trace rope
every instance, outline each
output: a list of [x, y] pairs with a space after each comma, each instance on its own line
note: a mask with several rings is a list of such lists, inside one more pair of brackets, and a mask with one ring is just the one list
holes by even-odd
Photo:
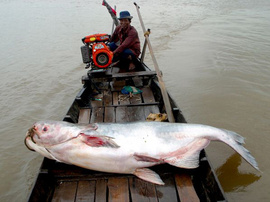
[[149, 30], [145, 32], [144, 34], [145, 38], [147, 35], [149, 38], [150, 32], [151, 34], [150, 30]]
[[133, 97], [134, 97], [136, 101], [141, 101], [140, 94], [136, 95], [130, 94], [132, 95], [119, 95], [118, 97], [118, 101], [121, 102], [127, 100], [128, 100]]

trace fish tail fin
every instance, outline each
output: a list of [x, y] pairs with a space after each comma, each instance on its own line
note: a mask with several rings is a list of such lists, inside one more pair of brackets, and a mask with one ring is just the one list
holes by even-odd
[[243, 144], [245, 143], [245, 138], [235, 132], [229, 130], [221, 129], [222, 130], [226, 133], [230, 135], [235, 141], [242, 145]]
[[223, 137], [219, 139], [224, 142], [234, 149], [237, 152], [252, 166], [257, 170], [260, 171], [257, 163], [255, 159], [247, 149], [243, 146], [244, 142], [244, 138], [240, 135], [232, 131], [226, 130], [221, 130], [227, 134], [226, 136], [221, 136]]
[[160, 185], [164, 185], [165, 184], [157, 173], [147, 168], [137, 168], [133, 174], [137, 176], [139, 178], [152, 183]]

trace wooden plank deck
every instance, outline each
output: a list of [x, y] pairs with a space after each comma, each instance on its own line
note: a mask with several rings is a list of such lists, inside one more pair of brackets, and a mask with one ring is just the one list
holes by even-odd
[[155, 76], [156, 74], [156, 72], [154, 71], [141, 71], [139, 72], [128, 72], [120, 73], [116, 73], [112, 75], [112, 78], [126, 78], [130, 77], [143, 76]]
[[156, 102], [153, 94], [149, 86], [142, 88], [143, 93], [131, 96], [122, 94], [120, 91], [111, 91], [108, 89], [102, 90], [101, 94], [94, 95], [91, 99], [91, 108], [84, 108], [80, 109], [80, 112], [78, 122], [81, 123], [107, 122], [120, 122], [141, 121], [146, 120], [146, 117], [151, 113], [159, 113], [158, 102]]
[[[93, 178], [85, 177], [79, 177], [59, 178], [56, 183], [56, 187], [51, 201], [84, 201], [107, 202], [105, 201], [141, 202], [147, 201], [160, 202], [199, 202], [199, 199], [192, 185], [192, 184], [186, 187], [185, 176], [181, 176], [173, 173], [169, 174], [160, 175], [166, 185], [162, 186], [153, 184], [140, 179], [135, 176], [129, 175], [108, 175], [92, 177]], [[194, 190], [191, 193], [190, 190]]]
[[[166, 170], [166, 173], [159, 173], [165, 184], [164, 186], [159, 186], [142, 180], [132, 175], [118, 175], [112, 174], [102, 175], [99, 171], [99, 175], [91, 174], [91, 177], [85, 176], [81, 173], [76, 175], [76, 172], [67, 178], [63, 177], [67, 174], [61, 174], [61, 171], [55, 174], [58, 178], [56, 188], [53, 195], [52, 201], [93, 201], [97, 202], [110, 201], [117, 201], [129, 202], [127, 201], [142, 202], [146, 201], [155, 202], [168, 202], [166, 201], [175, 202], [199, 201], [198, 197], [193, 186], [189, 175], [182, 175]], [[81, 108], [79, 114], [78, 123], [111, 122], [122, 122], [141, 121], [145, 120], [150, 113], [160, 113], [158, 105], [159, 104], [155, 99], [153, 93], [149, 87], [142, 87], [142, 94], [131, 97], [127, 95], [122, 95], [120, 91], [112, 91], [108, 88], [101, 89], [102, 93], [92, 97], [90, 108]]]

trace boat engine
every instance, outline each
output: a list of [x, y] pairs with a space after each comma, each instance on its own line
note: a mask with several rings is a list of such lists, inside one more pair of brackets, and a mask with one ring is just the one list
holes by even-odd
[[82, 57], [83, 63], [87, 64], [85, 68], [89, 68], [91, 66], [92, 69], [103, 69], [108, 67], [112, 62], [113, 54], [107, 45], [108, 41], [109, 41], [110, 35], [106, 34], [93, 34], [95, 35], [90, 35], [83, 38], [82, 41], [85, 44], [81, 48]]

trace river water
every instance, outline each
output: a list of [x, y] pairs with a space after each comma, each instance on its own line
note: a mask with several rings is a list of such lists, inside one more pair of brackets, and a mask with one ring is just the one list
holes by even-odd
[[[167, 87], [190, 123], [201, 123], [236, 131], [246, 138], [246, 146], [256, 159], [262, 172], [257, 171], [244, 161], [229, 147], [221, 143], [212, 143], [206, 150], [229, 200], [238, 202], [255, 201], [270, 201], [269, 187], [270, 183], [269, 157], [270, 137], [270, 79], [270, 1], [264, 0], [137, 0], [146, 27], [152, 30], [150, 37], [153, 48]], [[77, 0], [0, 0], [0, 65], [1, 88], [0, 107], [2, 117], [0, 121], [0, 178], [0, 201], [26, 201], [42, 160], [41, 156], [26, 149], [23, 142], [26, 131], [36, 120], [46, 119], [61, 120], [81, 87], [80, 78], [86, 71], [81, 61], [80, 49], [82, 37], [95, 33], [111, 33], [112, 21], [105, 7], [101, 6], [101, 1]], [[129, 10], [134, 17], [132, 23], [137, 29], [140, 35], [143, 36], [133, 1], [121, 0], [109, 0], [110, 5], [117, 5], [117, 10]], [[150, 56], [146, 56], [146, 63], [153, 68]]]

